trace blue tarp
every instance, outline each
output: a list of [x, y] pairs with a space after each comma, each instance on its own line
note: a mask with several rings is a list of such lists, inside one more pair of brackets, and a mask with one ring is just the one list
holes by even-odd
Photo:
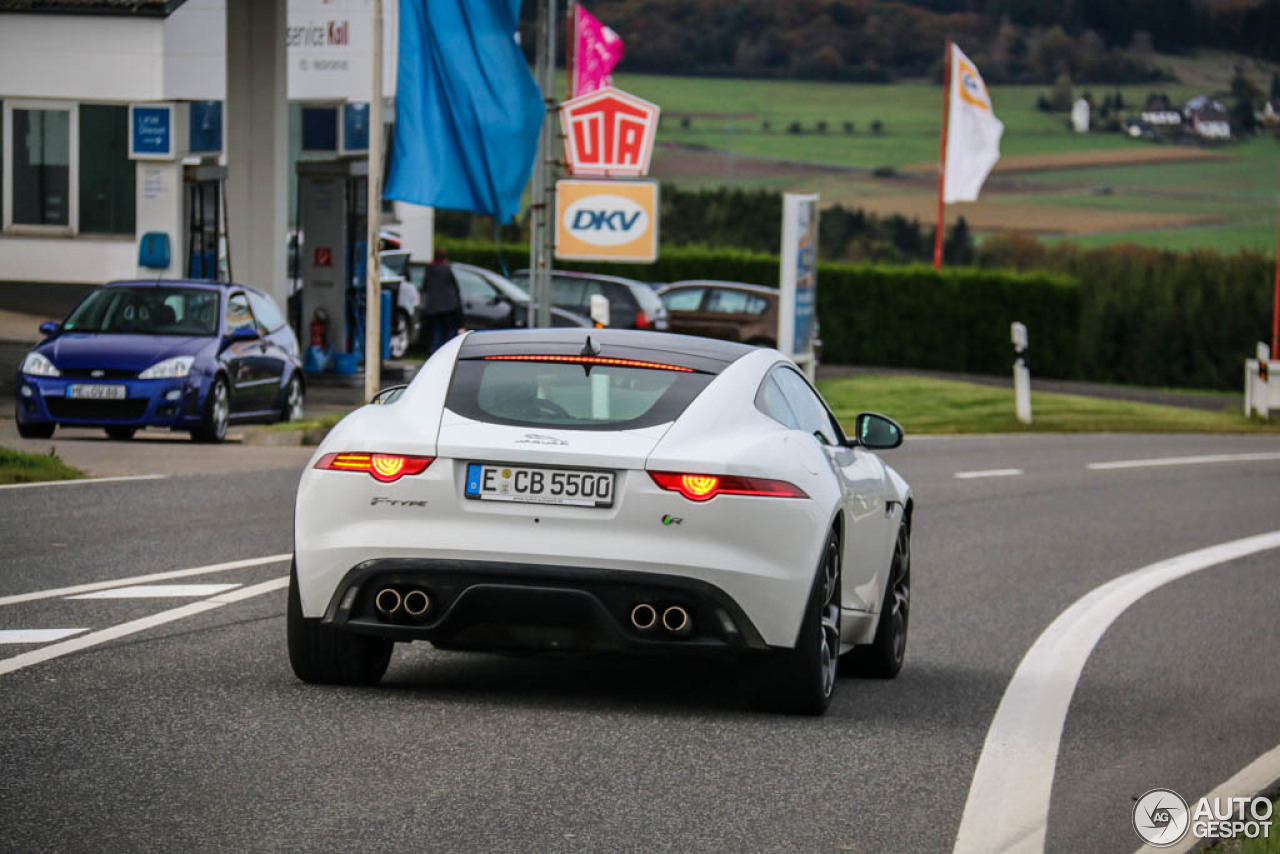
[[533, 166], [545, 106], [519, 46], [514, 42], [520, 0], [401, 0], [396, 117], [392, 166], [385, 194], [387, 198], [423, 205], [485, 213], [509, 223], [514, 217]]

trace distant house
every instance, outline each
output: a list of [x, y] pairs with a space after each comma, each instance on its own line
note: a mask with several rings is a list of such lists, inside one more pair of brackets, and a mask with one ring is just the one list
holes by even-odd
[[1171, 105], [1167, 97], [1163, 96], [1152, 96], [1148, 100], [1140, 116], [1142, 121], [1154, 128], [1175, 128], [1181, 126], [1183, 122], [1183, 115]]
[[1184, 113], [1193, 133], [1205, 139], [1230, 139], [1231, 135], [1229, 112], [1224, 104], [1206, 95], [1201, 95], [1189, 101], [1184, 108]]

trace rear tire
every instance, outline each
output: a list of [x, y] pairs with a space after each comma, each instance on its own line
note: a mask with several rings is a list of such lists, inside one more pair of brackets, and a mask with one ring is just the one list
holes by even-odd
[[219, 443], [225, 438], [230, 412], [230, 397], [226, 380], [221, 376], [216, 376], [211, 385], [201, 425], [191, 432], [195, 441], [205, 443]]
[[841, 547], [838, 534], [833, 530], [827, 536], [805, 611], [796, 646], [792, 649], [769, 651], [750, 666], [747, 675], [750, 680], [749, 695], [752, 707], [760, 710], [819, 716], [826, 711], [834, 693], [839, 646], [840, 616]]
[[394, 643], [389, 640], [352, 634], [322, 623], [320, 618], [306, 618], [302, 612], [295, 565], [291, 570], [287, 609], [287, 642], [290, 664], [296, 676], [303, 681], [314, 684], [374, 686], [382, 677], [388, 666]]
[[137, 428], [127, 427], [109, 427], [104, 429], [108, 437], [113, 440], [122, 441], [126, 441], [130, 440], [134, 437]]
[[858, 675], [881, 679], [891, 679], [897, 676], [904, 663], [909, 625], [910, 603], [910, 532], [905, 521], [900, 527], [881, 610], [881, 615], [872, 644], [853, 649], [841, 658], [850, 666], [850, 670]]

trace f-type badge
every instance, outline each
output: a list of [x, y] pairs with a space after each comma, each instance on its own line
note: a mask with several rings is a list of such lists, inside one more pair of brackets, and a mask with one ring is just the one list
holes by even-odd
[[528, 444], [564, 446], [569, 444], [567, 441], [554, 437], [538, 434], [531, 434], [525, 434], [523, 438], [516, 440], [517, 444], [523, 443]]

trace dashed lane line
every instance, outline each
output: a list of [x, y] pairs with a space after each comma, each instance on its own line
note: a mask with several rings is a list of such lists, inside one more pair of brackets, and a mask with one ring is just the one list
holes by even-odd
[[90, 631], [90, 628], [58, 628], [54, 629], [18, 629], [0, 630], [0, 644], [36, 644], [47, 643], [60, 640], [73, 635]]
[[1241, 462], [1280, 460], [1280, 452], [1259, 452], [1258, 453], [1222, 454], [1142, 459], [1087, 463], [1086, 468], [1094, 471], [1157, 467], [1214, 464]]
[[110, 589], [67, 597], [70, 600], [112, 599], [188, 598], [198, 598], [226, 592], [243, 585], [236, 583], [230, 584], [177, 584], [135, 585]]
[[952, 476], [957, 479], [974, 479], [989, 478], [1012, 477], [1024, 475], [1023, 469], [1013, 468], [1005, 468], [999, 469], [968, 471], [957, 472]]

